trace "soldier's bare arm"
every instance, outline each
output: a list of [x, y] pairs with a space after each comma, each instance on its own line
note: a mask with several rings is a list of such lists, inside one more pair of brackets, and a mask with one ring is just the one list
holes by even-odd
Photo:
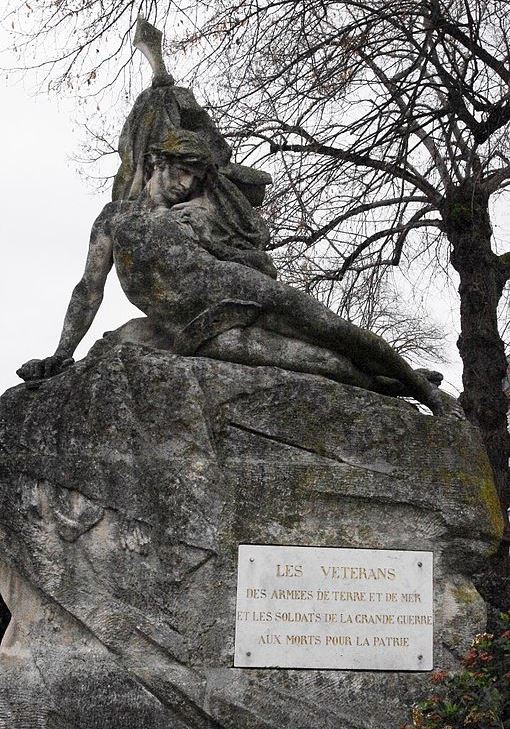
[[72, 357], [76, 348], [87, 332], [98, 310], [102, 300], [106, 278], [113, 265], [112, 243], [109, 231], [109, 219], [112, 207], [108, 205], [95, 222], [91, 234], [89, 249], [83, 276], [74, 289], [66, 314], [58, 347], [52, 356], [41, 359], [33, 359], [23, 365], [16, 373], [23, 379], [29, 381], [47, 378], [59, 373], [73, 362]]

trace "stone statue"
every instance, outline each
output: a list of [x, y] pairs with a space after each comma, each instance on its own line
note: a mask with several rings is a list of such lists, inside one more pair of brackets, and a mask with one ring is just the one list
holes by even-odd
[[224, 169], [229, 157], [228, 147], [204, 110], [194, 113], [196, 130], [185, 129], [184, 98], [193, 98], [177, 90], [157, 53], [150, 50], [151, 26], [140, 20], [138, 42], [156, 69], [155, 85], [139, 97], [121, 135], [122, 165], [114, 185], [114, 201], [106, 206], [94, 224], [84, 276], [73, 291], [57, 350], [51, 357], [26, 363], [17, 373], [28, 382], [56, 375], [72, 363], [73, 353], [89, 327], [101, 303], [106, 277], [114, 264], [126, 297], [148, 317], [117, 336], [141, 341], [185, 355], [195, 354], [244, 364], [280, 366], [292, 370], [323, 374], [337, 380], [386, 394], [413, 396], [439, 415], [445, 408], [436, 386], [410, 367], [383, 339], [340, 318], [310, 296], [276, 280], [276, 270], [264, 249], [269, 239], [268, 229], [252, 203], [268, 181], [253, 171]]
[[254, 206], [262, 204], [266, 185], [271, 184], [271, 176], [264, 172], [230, 162], [232, 150], [206, 111], [199, 105], [190, 89], [176, 86], [164, 63], [161, 49], [162, 33], [140, 17], [138, 21], [134, 44], [148, 59], [154, 73], [152, 86], [140, 94], [122, 129], [119, 142], [119, 153], [122, 162], [114, 182], [112, 194], [113, 200], [137, 197], [143, 186], [143, 172], [144, 158], [149, 146], [164, 139], [170, 130], [183, 129], [197, 132], [209, 144], [215, 164], [225, 176], [235, 183]]
[[[164, 88], [164, 102], [124, 129], [122, 167], [114, 197], [94, 223], [84, 276], [73, 291], [56, 354], [24, 364], [19, 373], [30, 385], [11, 388], [0, 398], [0, 592], [12, 617], [0, 645], [0, 726], [15, 729], [264, 729], [391, 729], [400, 725], [431, 682], [427, 672], [365, 670], [347, 648], [326, 645], [330, 611], [361, 611], [364, 589], [384, 589], [360, 580], [340, 579], [332, 600], [316, 598], [293, 580], [253, 616], [253, 641], [275, 636], [286, 651], [303, 651], [302, 669], [234, 667], [239, 545], [262, 544], [433, 552], [435, 602], [433, 639], [435, 664], [456, 671], [474, 636], [486, 630], [486, 606], [473, 581], [499, 545], [504, 521], [479, 432], [468, 423], [424, 416], [407, 403], [376, 394], [413, 394], [440, 414], [439, 373], [416, 373], [383, 340], [344, 321], [311, 297], [280, 282], [267, 252], [268, 231], [253, 202], [264, 193], [265, 177], [219, 162], [217, 131], [205, 115], [193, 131], [181, 113], [170, 124], [166, 108], [178, 94], [165, 75], [156, 31], [142, 24], [136, 37], [151, 59], [158, 83], [142, 97], [146, 113]], [[146, 314], [101, 338], [84, 359], [71, 367], [73, 353], [100, 306], [105, 280], [114, 264], [127, 297]], [[424, 639], [419, 623], [405, 625], [406, 651], [420, 659]], [[317, 633], [323, 656], [333, 657], [337, 670], [322, 671], [319, 652], [293, 641]], [[394, 666], [401, 667], [402, 646], [387, 647]], [[325, 588], [323, 577], [307, 575], [306, 587]], [[395, 615], [409, 611], [403, 603], [392, 606]]]

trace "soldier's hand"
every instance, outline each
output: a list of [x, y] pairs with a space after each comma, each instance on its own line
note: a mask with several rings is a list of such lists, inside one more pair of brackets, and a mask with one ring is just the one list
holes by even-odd
[[197, 203], [194, 200], [189, 202], [179, 203], [171, 207], [170, 211], [173, 218], [182, 223], [189, 225], [199, 238], [211, 238], [210, 208], [206, 205]]
[[51, 377], [65, 370], [74, 363], [73, 358], [60, 355], [54, 355], [41, 360], [37, 359], [32, 359], [21, 366], [16, 372], [19, 377], [27, 382], [31, 382]]

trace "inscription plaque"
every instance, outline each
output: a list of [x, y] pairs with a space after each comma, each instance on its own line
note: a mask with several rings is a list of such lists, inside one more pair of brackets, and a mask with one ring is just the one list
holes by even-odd
[[249, 668], [262, 667], [416, 671], [433, 670], [433, 556], [430, 552], [261, 545], [239, 545], [234, 666]]

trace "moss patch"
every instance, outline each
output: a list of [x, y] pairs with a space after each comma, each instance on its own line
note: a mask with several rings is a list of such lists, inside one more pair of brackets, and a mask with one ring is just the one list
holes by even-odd
[[488, 461], [483, 453], [482, 457], [472, 462], [473, 470], [459, 471], [443, 470], [440, 475], [442, 482], [449, 487], [453, 487], [457, 484], [463, 486], [465, 503], [474, 508], [480, 510], [480, 517], [488, 524], [485, 528], [498, 542], [501, 538], [504, 527], [503, 514], [493, 479], [492, 471]]
[[464, 584], [452, 588], [452, 593], [457, 603], [467, 604], [471, 604], [479, 600], [479, 595], [474, 586]]
[[495, 534], [500, 540], [502, 536], [504, 528], [504, 522], [500, 504], [492, 478], [492, 473], [488, 478], [483, 479], [480, 490], [480, 499], [488, 511], [491, 524]]

